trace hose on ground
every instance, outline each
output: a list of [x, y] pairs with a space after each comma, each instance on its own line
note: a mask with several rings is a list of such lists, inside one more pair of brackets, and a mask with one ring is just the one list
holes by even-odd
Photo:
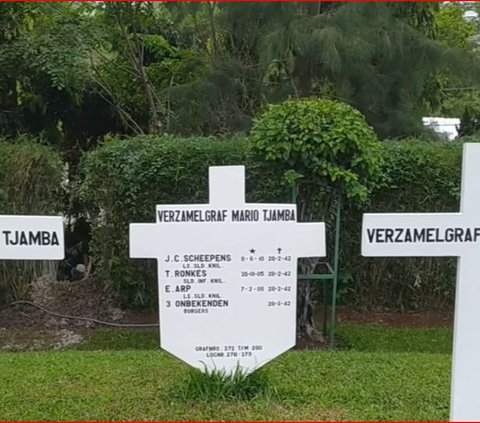
[[72, 320], [85, 321], [95, 323], [100, 325], [123, 328], [143, 328], [158, 327], [160, 324], [144, 324], [124, 323], [120, 323], [108, 322], [92, 318], [80, 316], [75, 316], [67, 315], [51, 311], [39, 305], [29, 301], [15, 301], [0, 307], [0, 310], [16, 306], [17, 305], [28, 305], [36, 308], [40, 310], [45, 313], [58, 318], [62, 318]]

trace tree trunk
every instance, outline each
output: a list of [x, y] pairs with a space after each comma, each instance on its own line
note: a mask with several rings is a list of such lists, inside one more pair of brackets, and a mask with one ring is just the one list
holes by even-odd
[[207, 2], [207, 6], [208, 16], [210, 31], [211, 36], [213, 45], [213, 55], [214, 59], [217, 55], [219, 50], [217, 37], [215, 25], [214, 16], [215, 3], [213, 2]]
[[[144, 67], [144, 48], [137, 35], [136, 31], [133, 29], [133, 43], [130, 39], [126, 27], [118, 10], [114, 8], [116, 20], [126, 44], [127, 48], [127, 57], [135, 73], [140, 80], [144, 90], [148, 105], [149, 114], [148, 127], [148, 133], [152, 134], [160, 131], [162, 126], [158, 118], [156, 95], [153, 87], [149, 80]], [[131, 13], [135, 14], [137, 10], [133, 9]]]
[[[313, 341], [323, 341], [324, 337], [316, 328], [315, 320], [316, 302], [316, 291], [315, 281], [305, 280], [300, 279], [298, 283], [297, 298], [297, 333]], [[315, 214], [314, 203], [315, 187], [311, 186], [307, 186], [302, 189], [299, 196], [300, 202], [298, 206], [299, 210], [298, 216], [298, 220], [302, 222], [313, 221]], [[301, 259], [299, 263], [299, 274], [313, 274], [319, 263], [319, 259]]]

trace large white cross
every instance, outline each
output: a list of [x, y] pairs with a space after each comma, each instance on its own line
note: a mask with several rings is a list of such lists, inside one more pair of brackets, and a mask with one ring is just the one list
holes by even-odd
[[0, 215], [0, 260], [60, 260], [64, 258], [64, 243], [63, 220], [62, 216], [31, 216], [9, 215]]
[[324, 223], [296, 223], [296, 205], [274, 204], [245, 204], [245, 171], [243, 166], [209, 167], [210, 203], [198, 205], [157, 205], [157, 222], [152, 224], [130, 224], [130, 256], [138, 258], [154, 258], [158, 260], [160, 322], [161, 347], [187, 363], [202, 370], [219, 370], [231, 374], [238, 367], [245, 372], [251, 372], [296, 344], [296, 289], [297, 257], [325, 256]]
[[367, 256], [458, 256], [454, 332], [451, 401], [451, 421], [480, 421], [480, 144], [464, 144], [460, 213], [365, 214], [363, 218], [362, 239], [362, 255]]

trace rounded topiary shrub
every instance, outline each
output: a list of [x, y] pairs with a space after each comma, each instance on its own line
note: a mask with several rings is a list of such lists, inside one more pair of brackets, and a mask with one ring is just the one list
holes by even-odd
[[349, 105], [335, 101], [327, 100], [303, 99], [301, 100], [291, 100], [280, 104], [270, 105], [263, 115], [255, 121], [250, 137], [253, 150], [268, 160], [276, 163], [285, 169], [287, 177], [305, 179], [316, 184], [329, 185], [339, 184], [349, 198], [364, 201], [368, 196], [370, 182], [378, 176], [382, 161], [381, 145], [374, 131], [367, 123], [363, 115]]

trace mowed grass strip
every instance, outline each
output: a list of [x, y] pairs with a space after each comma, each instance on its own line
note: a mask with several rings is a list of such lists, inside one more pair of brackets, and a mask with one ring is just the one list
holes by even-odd
[[101, 328], [99, 329], [89, 330], [84, 333], [84, 341], [80, 344], [73, 346], [73, 349], [85, 351], [110, 350], [127, 350], [131, 349], [138, 350], [158, 350], [160, 346], [159, 330], [157, 328], [147, 329], [119, 329]]
[[408, 352], [431, 353], [440, 353], [451, 354], [453, 346], [453, 330], [450, 328], [392, 328], [376, 324], [366, 325], [358, 325], [350, 324], [348, 325], [342, 325], [338, 330], [336, 335], [342, 342], [344, 348], [357, 351], [372, 352], [380, 351], [385, 352]]
[[448, 419], [450, 372], [450, 356], [445, 354], [339, 351], [332, 352], [292, 351], [275, 360], [264, 369], [270, 382], [276, 389], [274, 394], [248, 401], [242, 400], [219, 401], [186, 400], [180, 393], [189, 374], [188, 367], [166, 353], [156, 350], [128, 350], [124, 351], [65, 351], [34, 353], [0, 353], [0, 420], [228, 420], [363, 420], [404, 421], [423, 420], [444, 421]]
[[[344, 324], [337, 329], [336, 336], [341, 342], [343, 349], [368, 352], [409, 352], [432, 353], [442, 353], [451, 354], [453, 341], [453, 330], [449, 328], [393, 328], [375, 324], [362, 325]], [[85, 333], [85, 342], [72, 348], [87, 351], [104, 350], [149, 349], [158, 350], [160, 343], [158, 329], [133, 330], [125, 329], [101, 329], [90, 330]]]

